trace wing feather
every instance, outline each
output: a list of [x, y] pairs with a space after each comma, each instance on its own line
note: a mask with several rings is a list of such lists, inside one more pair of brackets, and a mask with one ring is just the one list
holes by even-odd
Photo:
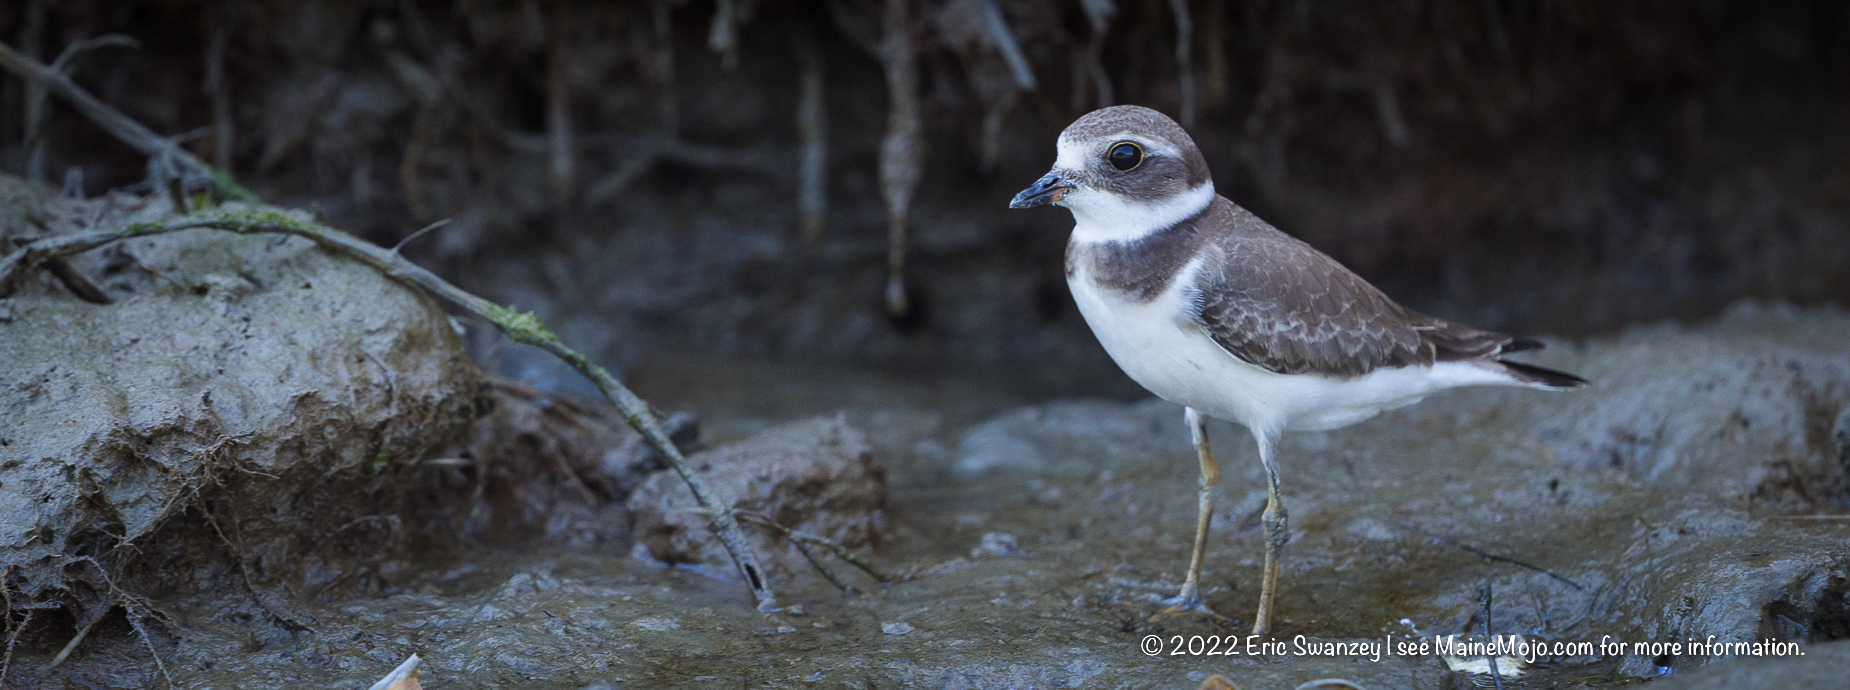
[[1229, 202], [1223, 202], [1232, 231], [1216, 239], [1205, 267], [1195, 273], [1195, 322], [1231, 356], [1281, 375], [1312, 373], [1344, 378], [1356, 377], [1382, 367], [1429, 366], [1437, 361], [1491, 358], [1513, 342], [1510, 336], [1435, 319], [1404, 308], [1332, 258], [1274, 228]]

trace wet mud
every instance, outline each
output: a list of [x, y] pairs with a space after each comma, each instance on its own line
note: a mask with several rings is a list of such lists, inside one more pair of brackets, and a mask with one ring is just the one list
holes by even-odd
[[[657, 407], [697, 413], [673, 425], [695, 461], [761, 511], [856, 547], [897, 580], [884, 585], [831, 556], [820, 560], [856, 593], [843, 594], [782, 541], [766, 536], [783, 612], [755, 612], [744, 587], [672, 499], [684, 489], [595, 405], [479, 377], [440, 310], [401, 287], [290, 241], [197, 236], [86, 257], [122, 264], [113, 306], [79, 302], [48, 281], [7, 302], [0, 400], [7, 417], [0, 495], [8, 507], [9, 682], [24, 687], [152, 687], [166, 674], [178, 687], [367, 687], [413, 652], [424, 658], [426, 687], [1194, 687], [1214, 673], [1255, 689], [1340, 677], [1370, 688], [1462, 687], [1473, 682], [1436, 656], [1249, 654], [1243, 640], [1259, 589], [1261, 474], [1245, 430], [1218, 422], [1209, 427], [1224, 470], [1203, 587], [1207, 603], [1232, 621], [1197, 616], [1149, 620], [1180, 584], [1194, 527], [1196, 467], [1179, 407], [1154, 399], [1051, 399], [1036, 377], [989, 371], [863, 371], [692, 357], [637, 366], [631, 380]], [[1286, 551], [1274, 636], [1291, 644], [1482, 632], [1481, 588], [1492, 589], [1491, 631], [1547, 641], [1791, 640], [1817, 655], [1739, 663], [1691, 653], [1547, 658], [1506, 687], [1620, 687], [1647, 682], [1698, 688], [1741, 677], [1816, 683], [1850, 631], [1850, 522], [1830, 518], [1849, 506], [1850, 315], [1746, 303], [1701, 326], [1654, 325], [1587, 342], [1554, 341], [1535, 360], [1593, 380], [1583, 391], [1456, 390], [1343, 431], [1287, 435], [1280, 452], [1295, 537]], [[1194, 636], [1223, 639], [1219, 656], [1189, 653]], [[82, 639], [57, 669], [50, 660], [82, 631]], [[247, 352], [218, 374], [218, 352]], [[169, 343], [144, 356], [135, 343]]]

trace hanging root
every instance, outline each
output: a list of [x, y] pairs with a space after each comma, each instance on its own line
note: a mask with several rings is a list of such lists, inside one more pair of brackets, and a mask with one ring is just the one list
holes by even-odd
[[824, 81], [824, 64], [815, 44], [813, 35], [805, 33], [798, 41], [798, 55], [802, 70], [799, 106], [797, 115], [800, 137], [799, 190], [798, 207], [802, 242], [813, 245], [821, 240], [825, 227], [827, 212], [827, 147]]
[[571, 113], [571, 97], [568, 73], [571, 57], [565, 27], [569, 19], [564, 4], [555, 9], [551, 24], [551, 32], [547, 66], [547, 112], [551, 200], [555, 211], [563, 211], [572, 201], [576, 181], [574, 140]]
[[243, 548], [226, 534], [212, 512], [207, 509], [203, 500], [199, 500], [195, 491], [196, 503], [217, 535], [230, 551], [238, 567], [242, 581], [257, 603], [276, 621], [288, 627], [299, 630], [309, 629], [315, 622], [313, 618], [292, 609], [285, 599], [269, 588], [258, 585], [253, 576]]
[[1038, 86], [1038, 82], [997, 0], [981, 0], [983, 31], [990, 44], [1001, 55], [1013, 78], [1010, 86], [985, 88], [979, 83], [975, 85], [985, 102], [982, 124], [982, 136], [979, 168], [986, 175], [992, 173], [999, 158], [1003, 119], [1018, 101], [1021, 92], [1034, 91]]
[[214, 162], [219, 169], [229, 171], [231, 167], [235, 141], [234, 122], [231, 110], [231, 98], [225, 70], [225, 56], [231, 33], [232, 14], [237, 4], [231, 0], [221, 0], [207, 50], [206, 77], [202, 88], [212, 101], [214, 146]]
[[1025, 91], [1034, 91], [1037, 87], [1037, 81], [1019, 44], [1008, 25], [997, 0], [982, 0], [983, 24], [987, 34], [1008, 65], [1018, 87]]
[[652, 4], [654, 39], [654, 77], [661, 88], [660, 99], [660, 130], [665, 137], [673, 137], [678, 131], [678, 102], [676, 74], [672, 43], [673, 34], [669, 0], [655, 0]]
[[1203, 44], [1205, 61], [1205, 98], [1207, 106], [1218, 107], [1224, 105], [1229, 92], [1229, 75], [1224, 34], [1227, 22], [1226, 9], [1226, 0], [1208, 0], [1206, 14], [1203, 24]]
[[[122, 608], [130, 624], [144, 643], [162, 677], [170, 688], [175, 685], [158, 650], [153, 643], [143, 624], [144, 619], [150, 619], [171, 630], [178, 630], [178, 626], [143, 597], [122, 589], [115, 584], [102, 563], [91, 557], [72, 557], [66, 565], [86, 564], [92, 568], [100, 579], [109, 597], [109, 604], [94, 608], [78, 621], [79, 627], [78, 632], [55, 657], [48, 668], [55, 668], [83, 641], [93, 626], [118, 605]], [[11, 648], [18, 635], [17, 629], [9, 645], [7, 657], [10, 662]]]
[[434, 103], [427, 103], [420, 106], [411, 131], [399, 169], [400, 182], [406, 205], [415, 219], [428, 223], [436, 219], [436, 212], [425, 203], [419, 171], [427, 144], [429, 130], [433, 124], [436, 108]]
[[101, 621], [109, 609], [102, 609], [97, 613], [85, 617], [90, 620], [80, 622], [80, 626], [76, 633], [53, 658], [48, 665], [47, 669], [54, 669], [61, 665], [80, 644], [85, 639], [96, 623]]
[[738, 62], [737, 30], [738, 18], [734, 0], [716, 0], [716, 9], [709, 32], [708, 48], [722, 55], [722, 68], [727, 72], [735, 72]]
[[1115, 9], [1111, 0], [1081, 0], [1081, 4], [1093, 31], [1089, 38], [1084, 61], [1096, 91], [1096, 107], [1101, 108], [1113, 105], [1114, 101], [1113, 87], [1108, 74], [1103, 67], [1102, 59], [1106, 34]]
[[0, 687], [4, 687], [5, 679], [10, 669], [11, 660], [19, 637], [25, 628], [32, 620], [34, 610], [26, 609], [23, 617], [14, 627], [8, 639], [4, 655], [0, 660]]
[[175, 684], [144, 626], [142, 621], [146, 617], [154, 617], [157, 621], [162, 620], [142, 610], [139, 604], [124, 599], [123, 605], [128, 621], [149, 651], [157, 668], [169, 687], [174, 687]]
[[1170, 0], [1170, 6], [1176, 22], [1176, 58], [1179, 76], [1180, 104], [1180, 124], [1187, 129], [1193, 129], [1197, 105], [1196, 83], [1191, 62], [1193, 25], [1188, 5], [1188, 0]]
[[889, 111], [887, 133], [881, 147], [879, 161], [881, 183], [888, 210], [888, 277], [884, 299], [887, 312], [896, 319], [909, 316], [911, 305], [904, 281], [909, 209], [913, 194], [920, 180], [923, 155], [915, 46], [911, 37], [908, 0], [886, 0], [882, 22], [883, 29], [880, 51], [889, 93]]

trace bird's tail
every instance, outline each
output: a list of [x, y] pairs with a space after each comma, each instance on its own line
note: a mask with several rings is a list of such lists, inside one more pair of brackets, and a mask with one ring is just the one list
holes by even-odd
[[1567, 390], [1581, 387], [1588, 383], [1585, 379], [1570, 373], [1517, 361], [1498, 359], [1494, 362], [1507, 374], [1517, 381], [1534, 387], [1552, 390]]

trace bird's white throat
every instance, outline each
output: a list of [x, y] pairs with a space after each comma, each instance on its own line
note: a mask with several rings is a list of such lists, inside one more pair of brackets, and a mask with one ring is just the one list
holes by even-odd
[[1072, 212], [1076, 222], [1072, 238], [1074, 242], [1087, 243], [1120, 242], [1136, 240], [1198, 214], [1216, 199], [1216, 192], [1212, 181], [1207, 181], [1183, 194], [1155, 203], [1135, 201], [1113, 193], [1085, 188], [1076, 188], [1067, 193], [1059, 204]]

